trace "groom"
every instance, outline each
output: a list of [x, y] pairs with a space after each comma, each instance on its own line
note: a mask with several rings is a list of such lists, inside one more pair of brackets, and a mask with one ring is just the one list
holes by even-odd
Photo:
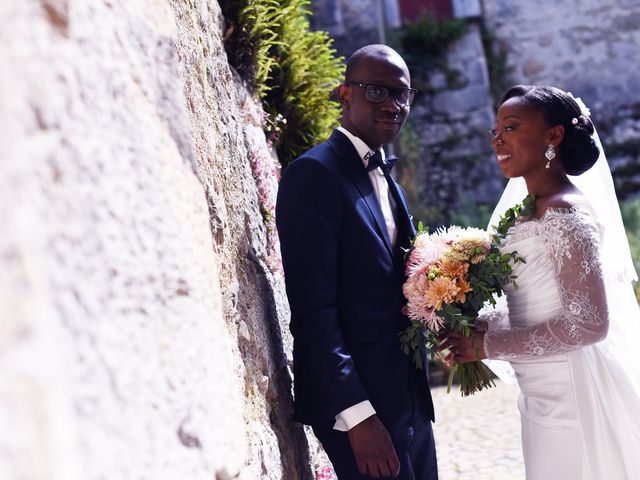
[[355, 52], [348, 61], [344, 82], [337, 90], [343, 111], [342, 124], [327, 141], [313, 148], [294, 161], [285, 171], [279, 189], [276, 216], [281, 245], [287, 291], [292, 315], [290, 327], [294, 338], [294, 359], [295, 419], [311, 426], [329, 457], [340, 480], [386, 477], [416, 480], [437, 480], [436, 458], [431, 423], [434, 417], [426, 372], [415, 369], [410, 358], [402, 352], [398, 336], [409, 323], [401, 311], [405, 302], [401, 289], [404, 279], [403, 252], [415, 232], [403, 192], [388, 173], [394, 159], [385, 159], [381, 146], [393, 142], [405, 122], [415, 91], [411, 89], [408, 68], [397, 52], [385, 45], [369, 45]]

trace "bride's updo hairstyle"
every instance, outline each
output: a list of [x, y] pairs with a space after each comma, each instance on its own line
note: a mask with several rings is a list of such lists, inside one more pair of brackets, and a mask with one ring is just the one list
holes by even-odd
[[558, 153], [567, 174], [575, 176], [580, 175], [591, 168], [596, 162], [599, 156], [599, 149], [593, 137], [594, 127], [589, 117], [581, 113], [580, 108], [572, 96], [557, 88], [549, 86], [516, 85], [508, 89], [504, 94], [500, 102], [500, 105], [512, 97], [522, 97], [529, 105], [543, 113], [547, 123], [551, 126], [562, 125], [564, 129], [564, 137], [558, 148]]

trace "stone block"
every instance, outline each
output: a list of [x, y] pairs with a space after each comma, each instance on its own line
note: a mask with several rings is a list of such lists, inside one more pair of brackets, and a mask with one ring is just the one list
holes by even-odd
[[529, 59], [524, 63], [522, 72], [525, 77], [535, 77], [546, 69], [546, 64], [536, 59]]
[[467, 62], [463, 72], [469, 85], [481, 86], [488, 90], [489, 86], [489, 77], [486, 60], [483, 56]]
[[517, 17], [520, 11], [520, 5], [517, 3], [510, 0], [496, 0], [495, 2], [486, 2], [495, 4], [495, 16], [501, 18], [504, 22]]
[[344, 22], [342, 15], [342, 11], [338, 0], [324, 0], [322, 1], [316, 1], [312, 3], [313, 14], [310, 19], [315, 30], [323, 30], [329, 32], [331, 36], [340, 36], [345, 34]]
[[449, 125], [440, 123], [432, 123], [427, 119], [418, 126], [419, 134], [422, 144], [429, 145], [439, 144], [450, 138], [453, 132], [451, 127]]
[[464, 112], [484, 107], [491, 103], [487, 87], [473, 85], [461, 90], [449, 91], [438, 93], [433, 100], [433, 107], [436, 112], [448, 112], [452, 111], [459, 112]]
[[451, 63], [455, 64], [457, 60], [465, 60], [483, 58], [484, 56], [484, 47], [483, 47], [481, 34], [478, 26], [474, 24], [469, 24], [467, 33], [464, 35], [452, 45], [448, 57]]
[[607, 139], [607, 144], [621, 144], [628, 143], [635, 140], [640, 142], [640, 120], [635, 120], [628, 118], [613, 126], [613, 130]]
[[637, 32], [640, 27], [640, 11], [632, 12], [627, 11], [625, 12], [620, 12], [620, 15], [616, 16], [612, 19], [612, 27], [614, 31], [619, 32]]
[[398, 0], [384, 0], [384, 18], [387, 28], [398, 28], [402, 26], [402, 20], [400, 16], [400, 11], [399, 7]]
[[482, 16], [482, 8], [479, 0], [452, 0], [452, 6], [453, 14], [454, 18], [476, 18]]
[[435, 71], [431, 73], [428, 78], [427, 82], [431, 88], [437, 90], [441, 90], [447, 88], [447, 80], [446, 76], [443, 72], [439, 71]]

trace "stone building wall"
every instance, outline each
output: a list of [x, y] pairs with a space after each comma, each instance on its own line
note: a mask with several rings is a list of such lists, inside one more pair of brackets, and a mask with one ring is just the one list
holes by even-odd
[[224, 23], [216, 0], [27, 0], [0, 3], [0, 220], [0, 449], [0, 478], [10, 480], [167, 479], [310, 479], [315, 461], [302, 428], [291, 421], [289, 360], [290, 344], [283, 284], [260, 210], [260, 193], [249, 160], [255, 156], [273, 160], [261, 130], [261, 110], [228, 66], [222, 40]]
[[630, 195], [640, 191], [640, 46], [640, 3], [636, 0], [582, 0], [522, 2], [502, 0], [484, 0], [484, 21], [497, 40], [500, 52], [506, 56], [509, 71], [504, 83], [551, 84], [580, 96], [591, 109], [592, 117], [606, 148], [620, 195]]
[[468, 24], [466, 33], [452, 44], [446, 53], [446, 70], [434, 69], [420, 87], [426, 92], [417, 99], [411, 111], [411, 127], [417, 140], [418, 166], [418, 199], [414, 215], [429, 222], [460, 222], [461, 218], [451, 217], [452, 212], [457, 211], [465, 215], [465, 221], [482, 227], [488, 218], [475, 207], [480, 204], [493, 205], [504, 185], [492, 151], [488, 131], [494, 123], [495, 115], [490, 90], [490, 83], [481, 30], [477, 22], [473, 21]]
[[397, 0], [312, 0], [311, 5], [312, 13], [311, 22], [314, 29], [327, 31], [335, 41], [334, 46], [338, 53], [346, 58], [357, 49], [365, 45], [375, 43], [387, 43], [387, 33], [388, 29], [400, 26], [400, 15]]

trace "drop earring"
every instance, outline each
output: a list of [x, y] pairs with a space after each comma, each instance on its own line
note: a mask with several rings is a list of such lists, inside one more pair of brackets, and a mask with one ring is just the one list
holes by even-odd
[[551, 160], [556, 157], [556, 154], [554, 148], [552, 144], [549, 144], [544, 154], [547, 159], [547, 164], [546, 162], [545, 168], [548, 169], [550, 168]]

